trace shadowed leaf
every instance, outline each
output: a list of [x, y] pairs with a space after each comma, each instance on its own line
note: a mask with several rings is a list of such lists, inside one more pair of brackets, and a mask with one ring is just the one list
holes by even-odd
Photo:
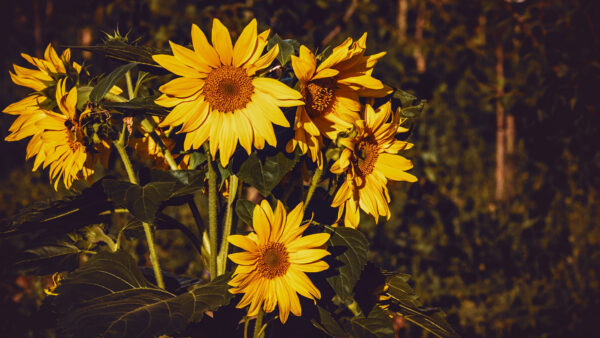
[[175, 182], [151, 182], [143, 186], [122, 181], [108, 179], [103, 181], [103, 186], [106, 193], [115, 203], [127, 209], [136, 217], [142, 221], [149, 223], [153, 221], [161, 203], [169, 198], [176, 184]]
[[100, 80], [96, 86], [92, 90], [89, 95], [89, 100], [92, 102], [97, 103], [101, 101], [104, 97], [117, 82], [129, 71], [137, 65], [137, 63], [129, 63], [124, 65], [120, 66], [115, 69], [109, 74]]
[[268, 196], [272, 190], [290, 170], [292, 170], [298, 159], [297, 153], [294, 153], [292, 159], [282, 152], [278, 152], [275, 156], [267, 156], [263, 161], [255, 152], [245, 161], [241, 165], [238, 174], [239, 178], [244, 182], [249, 184], [258, 189], [263, 196]]

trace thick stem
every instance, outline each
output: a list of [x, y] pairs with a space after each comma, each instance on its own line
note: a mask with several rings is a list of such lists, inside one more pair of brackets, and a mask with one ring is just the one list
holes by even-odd
[[208, 166], [208, 172], [209, 196], [208, 200], [209, 212], [209, 230], [210, 252], [209, 270], [212, 281], [217, 275], [217, 200], [217, 176], [208, 150], [207, 152]]
[[[151, 264], [152, 264], [157, 284], [159, 288], [163, 289], [165, 288], [163, 279], [155, 249], [154, 242], [152, 237], [152, 233], [149, 224], [145, 222], [142, 223], [146, 237], [146, 239], [148, 244]], [[124, 143], [124, 131], [119, 140], [113, 143], [117, 149], [118, 152], [121, 158], [131, 183], [137, 184], [138, 182], [133, 169], [132, 165], [125, 149], [123, 145]]]
[[224, 222], [224, 227], [222, 239], [221, 244], [221, 249], [219, 253], [219, 259], [218, 263], [217, 270], [218, 275], [225, 273], [227, 260], [228, 251], [229, 243], [227, 239], [231, 232], [233, 211], [233, 204], [235, 200], [239, 183], [239, 178], [235, 175], [231, 175], [229, 178], [229, 193], [226, 210]]
[[157, 131], [157, 126], [151, 118], [145, 117], [140, 123], [141, 127], [143, 128], [145, 132], [149, 133], [154, 141], [158, 144], [168, 165], [171, 170], [177, 170], [179, 169], [170, 151], [165, 144]]
[[130, 71], [127, 71], [125, 75], [128, 92], [129, 99], [132, 100], [135, 96], [132, 83], [131, 75]]
[[304, 205], [305, 210], [306, 210], [311, 199], [317, 186], [323, 171], [321, 168], [317, 168], [312, 178], [310, 186], [305, 200]]
[[255, 338], [259, 338], [261, 334], [262, 322], [264, 314], [264, 311], [261, 305], [259, 308], [259, 310], [258, 315], [257, 315], [253, 333], [253, 337]]

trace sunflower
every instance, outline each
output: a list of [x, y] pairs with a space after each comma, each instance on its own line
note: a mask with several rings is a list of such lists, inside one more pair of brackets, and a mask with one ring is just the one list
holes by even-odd
[[417, 178], [406, 171], [413, 167], [411, 161], [397, 154], [400, 150], [412, 148], [412, 144], [395, 139], [395, 134], [407, 130], [399, 126], [399, 121], [394, 120], [390, 123], [387, 122], [391, 114], [391, 104], [388, 102], [374, 111], [370, 104], [365, 105], [364, 120], [355, 121], [356, 137], [341, 139], [340, 142], [345, 148], [342, 152], [339, 159], [333, 164], [330, 170], [336, 174], [346, 173], [346, 178], [338, 190], [332, 203], [332, 207], [339, 207], [338, 216], [339, 221], [345, 209], [344, 225], [356, 228], [360, 219], [359, 208], [371, 215], [377, 220], [380, 215], [390, 218], [390, 212], [388, 204], [390, 199], [387, 187], [387, 180], [415, 182]]
[[253, 226], [255, 231], [246, 236], [238, 235], [232, 235], [228, 237], [229, 242], [245, 250], [239, 253], [230, 254], [229, 258], [238, 265], [229, 284], [233, 287], [229, 291], [234, 294], [245, 293], [237, 307], [243, 308], [249, 305], [248, 316], [257, 315], [261, 306], [268, 313], [273, 311], [278, 304], [279, 309], [279, 316], [282, 323], [286, 322], [290, 311], [296, 316], [301, 316], [301, 307], [297, 293], [315, 301], [321, 297], [320, 292], [307, 276], [305, 272], [318, 272], [328, 269], [328, 264], [320, 259], [330, 254], [323, 246], [331, 235], [324, 232], [301, 237], [308, 225], [301, 226], [302, 217], [304, 213], [302, 202], [287, 215], [282, 203], [278, 201], [274, 213], [267, 201], [263, 200], [260, 205], [255, 206], [253, 214]]
[[70, 91], [66, 90], [66, 79], [59, 80], [56, 89], [56, 100], [60, 113], [44, 110], [44, 117], [35, 122], [34, 126], [37, 130], [27, 146], [27, 158], [36, 157], [34, 162], [33, 171], [37, 170], [42, 164], [44, 169], [49, 167], [49, 176], [56, 190], [58, 186], [58, 182], [62, 179], [66, 188], [69, 189], [73, 181], [79, 178], [87, 179], [94, 173], [93, 166], [97, 159], [107, 161], [108, 145], [105, 141], [93, 146], [94, 155], [90, 153], [85, 143], [82, 124], [90, 116], [91, 112], [87, 110], [78, 115], [76, 110], [77, 98], [77, 88], [73, 87]]
[[71, 54], [70, 49], [64, 50], [60, 57], [49, 43], [45, 51], [43, 59], [32, 57], [26, 54], [21, 54], [24, 59], [38, 69], [30, 69], [13, 64], [14, 72], [9, 72], [12, 80], [15, 84], [33, 89], [35, 92], [21, 100], [11, 104], [2, 111], [8, 114], [19, 115], [9, 130], [11, 133], [4, 139], [7, 141], [17, 141], [35, 134], [40, 131], [35, 126], [36, 122], [45, 118], [46, 114], [40, 106], [49, 98], [47, 96], [48, 88], [55, 86], [58, 80], [65, 78], [71, 70], [79, 74], [82, 68], [79, 64], [70, 61]]
[[360, 108], [359, 97], [382, 97], [392, 92], [391, 88], [372, 76], [372, 70], [378, 60], [387, 53], [383, 52], [365, 57], [366, 37], [366, 32], [360, 39], [354, 42], [350, 37], [340, 45], [333, 49], [332, 53], [317, 66], [317, 60], [314, 54], [305, 46], [300, 46], [299, 57], [291, 56], [292, 67], [299, 81], [299, 89], [302, 94], [305, 105], [297, 108], [294, 126], [295, 132], [294, 138], [287, 143], [287, 151], [292, 152], [298, 144], [303, 154], [309, 150], [312, 160], [322, 167], [322, 156], [320, 152], [323, 142], [322, 135], [335, 140], [337, 133], [352, 127], [353, 121], [358, 120]]
[[158, 88], [164, 94], [154, 102], [165, 107], [175, 107], [163, 121], [160, 126], [176, 126], [183, 125], [179, 133], [185, 133], [184, 150], [197, 149], [208, 139], [213, 160], [219, 150], [221, 165], [226, 166], [238, 143], [250, 154], [252, 145], [258, 149], [264, 148], [265, 141], [274, 147], [277, 143], [272, 124], [289, 127], [289, 123], [279, 107], [289, 107], [303, 104], [301, 94], [275, 79], [255, 76], [257, 71], [270, 65], [279, 52], [278, 44], [262, 56], [270, 30], [257, 34], [257, 22], [253, 19], [244, 29], [233, 46], [228, 29], [217, 19], [213, 19], [212, 46], [208, 41], [205, 35], [196, 25], [192, 25], [191, 35], [194, 51], [170, 42], [174, 55], [154, 55], [153, 59], [159, 64], [179, 77]]

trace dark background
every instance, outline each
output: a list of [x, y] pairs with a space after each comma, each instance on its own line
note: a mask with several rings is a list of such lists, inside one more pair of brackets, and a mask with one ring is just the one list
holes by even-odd
[[[3, 39], [0, 56], [0, 107], [5, 107], [30, 92], [11, 83], [8, 71], [13, 63], [27, 66], [20, 53], [40, 56], [50, 41], [62, 52], [63, 46], [101, 43], [104, 33], [117, 29], [148, 46], [165, 47], [169, 39], [185, 45], [190, 42], [190, 25], [196, 23], [207, 32], [213, 17], [219, 17], [236, 37], [247, 22], [256, 17], [260, 27], [317, 48], [368, 32], [368, 54], [387, 51], [374, 73], [386, 83], [428, 100], [427, 110], [410, 122], [415, 149], [406, 155], [414, 161], [418, 184], [392, 183], [392, 220], [376, 225], [368, 218], [360, 225], [372, 243], [371, 258], [385, 269], [411, 273], [418, 293], [427, 305], [444, 308], [452, 325], [464, 336], [589, 336], [596, 332], [593, 321], [600, 315], [600, 153], [600, 4], [594, 0], [422, 0], [240, 1], [119, 0], [115, 1], [26, 0], [1, 2], [0, 22]], [[9, 336], [46, 336], [54, 333], [36, 328], [35, 312], [48, 279], [13, 275], [4, 252], [20, 243], [1, 242], [2, 262], [0, 284], [0, 332]], [[24, 162], [26, 141], [0, 143], [0, 218], [9, 217], [31, 202], [61, 197], [48, 183], [46, 172], [30, 172], [32, 164]], [[73, 59], [90, 65], [90, 73], [97, 75], [115, 66], [100, 56], [73, 51]], [[14, 117], [4, 114], [0, 118], [0, 138], [5, 138]], [[162, 240], [163, 253], [172, 252], [176, 240]], [[184, 258], [165, 266], [180, 269], [191, 263]], [[408, 326], [399, 335], [420, 336], [418, 329]]]

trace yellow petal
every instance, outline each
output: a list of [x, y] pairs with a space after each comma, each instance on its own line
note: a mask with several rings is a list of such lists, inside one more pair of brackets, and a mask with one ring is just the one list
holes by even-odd
[[212, 69], [211, 67], [200, 58], [199, 58], [195, 52], [177, 44], [170, 41], [169, 42], [172, 50], [175, 57], [179, 62], [184, 64], [189, 67], [191, 67], [202, 73], [209, 73]]
[[244, 29], [238, 38], [233, 49], [233, 66], [239, 67], [245, 63], [252, 55], [254, 51], [257, 44], [257, 24], [256, 19], [252, 19], [252, 20]]
[[218, 54], [215, 49], [211, 46], [203, 32], [197, 25], [193, 24], [191, 30], [192, 42], [194, 50], [197, 56], [201, 59], [207, 64], [213, 68], [218, 68], [221, 64]]
[[232, 56], [233, 48], [231, 38], [228, 30], [221, 22], [221, 21], [216, 18], [213, 20], [212, 35], [211, 39], [213, 45], [219, 56], [221, 63], [225, 65], [232, 65]]
[[245, 250], [245, 251], [254, 252], [258, 251], [258, 247], [256, 243], [248, 237], [247, 236], [237, 235], [231, 235], [227, 237], [228, 241], [228, 242], [232, 244]]

